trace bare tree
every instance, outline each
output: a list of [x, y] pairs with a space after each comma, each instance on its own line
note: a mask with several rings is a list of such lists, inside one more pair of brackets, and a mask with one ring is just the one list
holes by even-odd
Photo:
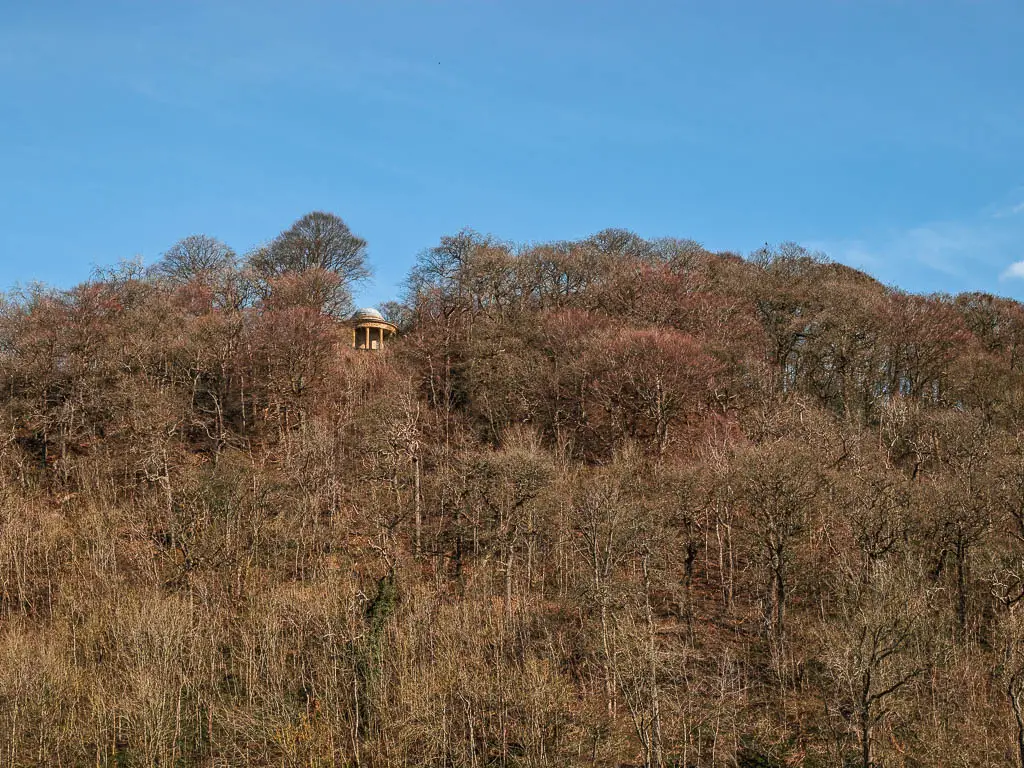
[[813, 458], [805, 448], [789, 441], [779, 441], [739, 454], [734, 480], [738, 501], [747, 507], [755, 557], [761, 561], [768, 580], [766, 623], [776, 641], [785, 639], [785, 620], [795, 555], [807, 530], [811, 516], [812, 503], [820, 488], [820, 480]]
[[1024, 768], [1024, 623], [1021, 616], [1013, 612], [1008, 612], [1001, 617], [998, 631], [1002, 648], [1002, 655], [996, 667], [1003, 690], [1010, 707], [1015, 727], [1014, 744], [1018, 765]]
[[231, 270], [236, 266], [237, 258], [235, 252], [227, 245], [218, 239], [202, 234], [196, 234], [180, 240], [164, 253], [153, 268], [155, 274], [165, 278], [176, 284], [183, 284], [196, 279], [209, 280]]
[[878, 566], [869, 584], [850, 582], [845, 583], [847, 593], [839, 614], [823, 631], [823, 645], [826, 650], [825, 661], [835, 685], [839, 709], [856, 733], [860, 756], [859, 766], [869, 768], [874, 765], [874, 729], [884, 722], [900, 692], [911, 684], [926, 668], [927, 660], [922, 653], [925, 610], [922, 598], [912, 585], [917, 579], [894, 568]]
[[257, 250], [248, 257], [251, 265], [257, 273], [266, 278], [278, 276], [290, 272], [302, 272], [311, 268], [319, 268], [338, 274], [346, 286], [368, 279], [370, 272], [366, 260], [367, 241], [353, 234], [341, 218], [334, 214], [317, 211], [305, 215], [271, 242], [269, 246]]

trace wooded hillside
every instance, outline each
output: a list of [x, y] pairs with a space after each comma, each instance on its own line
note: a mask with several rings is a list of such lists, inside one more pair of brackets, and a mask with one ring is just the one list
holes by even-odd
[[365, 244], [330, 214], [310, 214], [265, 248], [243, 258], [211, 238], [187, 238], [151, 269], [116, 267], [69, 291], [36, 288], [8, 295], [0, 308], [0, 759], [3, 765], [391, 766], [1024, 766], [1024, 307], [990, 295], [907, 295], [790, 244], [742, 258], [679, 240], [650, 241], [613, 229], [579, 242], [517, 245], [462, 231], [420, 254], [403, 301], [382, 308], [402, 333], [382, 354], [350, 349], [351, 290], [366, 273]]

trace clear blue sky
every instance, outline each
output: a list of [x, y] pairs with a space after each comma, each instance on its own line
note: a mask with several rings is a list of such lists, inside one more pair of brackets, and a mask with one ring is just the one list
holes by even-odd
[[193, 233], [214, 234], [241, 252], [268, 239], [310, 209], [334, 211], [368, 241], [377, 279], [359, 298], [369, 304], [394, 297], [416, 253], [464, 226], [519, 241], [577, 238], [607, 227], [697, 239], [709, 248], [749, 252], [763, 243], [795, 240], [913, 291], [983, 289], [1024, 299], [1024, 246], [1024, 5], [1019, 0], [591, 1], [524, 0], [291, 2], [28, 2], [0, 0], [0, 288], [36, 280], [67, 286], [86, 278], [92, 267], [139, 255], [149, 263], [178, 239]]

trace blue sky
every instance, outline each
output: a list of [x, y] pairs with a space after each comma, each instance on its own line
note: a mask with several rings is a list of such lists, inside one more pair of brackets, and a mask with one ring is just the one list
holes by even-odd
[[368, 241], [376, 278], [359, 296], [364, 304], [394, 298], [417, 252], [465, 226], [519, 242], [577, 238], [614, 225], [648, 236], [690, 237], [715, 250], [751, 251], [766, 242], [797, 241], [911, 291], [985, 290], [1024, 299], [1024, 251], [1024, 5], [1017, 0], [602, 1], [444, 0], [321, 2], [0, 2], [0, 289], [36, 279], [65, 287], [86, 278], [92, 267], [139, 255], [148, 263], [186, 234], [217, 235], [241, 252], [272, 237], [310, 209], [334, 211]]

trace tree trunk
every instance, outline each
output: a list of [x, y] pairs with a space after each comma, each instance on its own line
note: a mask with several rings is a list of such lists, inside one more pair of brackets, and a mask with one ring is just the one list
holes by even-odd
[[651, 753], [653, 765], [659, 768], [663, 767], [661, 726], [656, 643], [656, 630], [650, 597], [651, 587], [649, 572], [649, 562], [650, 554], [646, 553], [642, 562], [645, 591], [645, 616], [648, 634], [648, 658], [650, 685], [651, 728]]
[[784, 570], [780, 567], [777, 571], [775, 576], [776, 586], [776, 604], [775, 627], [776, 636], [780, 641], [784, 638], [785, 630], [785, 612], [787, 595]]
[[600, 557], [597, 533], [595, 531], [592, 554], [594, 587], [600, 603], [600, 615], [604, 681], [607, 711], [610, 718], [614, 720], [615, 712], [614, 702], [615, 682], [613, 678], [612, 655], [609, 632], [608, 609], [601, 578]]
[[513, 614], [513, 576], [514, 554], [514, 545], [510, 543], [508, 546], [505, 568], [505, 612], [507, 621], [511, 621]]
[[414, 553], [417, 557], [421, 554], [422, 546], [422, 507], [421, 484], [421, 475], [420, 460], [418, 455], [414, 455], [412, 460], [414, 469]]
[[958, 541], [956, 547], [956, 569], [957, 591], [957, 616], [961, 639], [966, 639], [967, 629], [967, 581], [966, 564], [968, 552], [968, 546], [962, 541]]
[[865, 671], [862, 676], [861, 698], [859, 703], [861, 754], [861, 768], [871, 768], [871, 721], [870, 717], [871, 697], [871, 671]]
[[1018, 695], [1018, 689], [1019, 675], [1014, 675], [1007, 688], [1007, 694], [1014, 716], [1017, 728], [1016, 739], [1017, 752], [1019, 764], [1019, 768], [1024, 768], [1024, 715]]

